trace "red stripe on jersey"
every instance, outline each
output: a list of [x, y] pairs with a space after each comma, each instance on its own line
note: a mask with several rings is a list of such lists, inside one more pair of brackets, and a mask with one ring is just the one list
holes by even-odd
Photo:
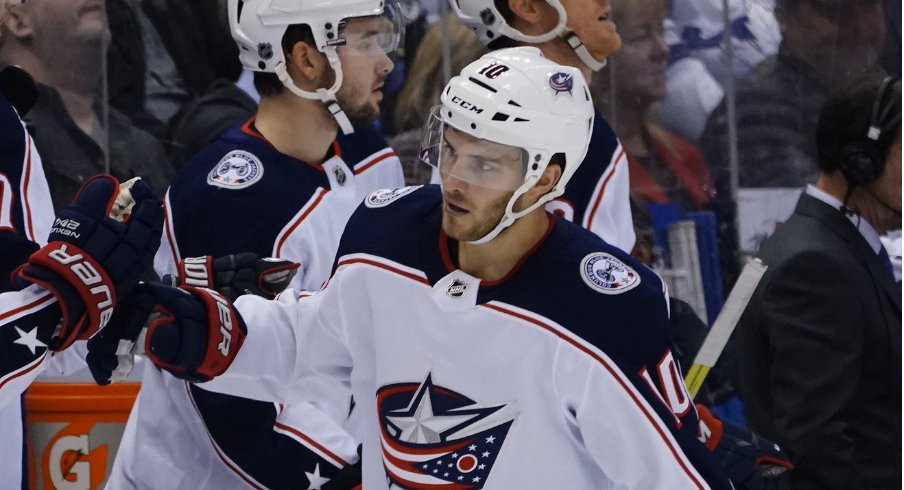
[[294, 231], [320, 203], [324, 197], [329, 191], [325, 189], [321, 189], [320, 193], [314, 198], [314, 200], [302, 214], [280, 238], [275, 249], [275, 257], [282, 257], [281, 250], [289, 236], [291, 236]]
[[430, 285], [428, 281], [424, 278], [409, 272], [372, 260], [360, 258], [356, 258], [352, 259], [341, 260], [337, 266], [340, 266], [357, 263], [361, 263], [374, 266], [398, 274], [426, 285]]
[[[53, 299], [53, 295], [49, 293], [28, 304], [1, 314], [0, 315], [0, 321], [7, 319], [18, 314], [41, 306]], [[0, 381], [0, 389], [9, 382], [30, 372], [40, 366], [41, 362], [46, 356], [46, 351], [43, 355], [28, 365], [22, 368], [18, 371], [14, 371], [8, 375], [8, 377]]]
[[43, 303], [48, 301], [54, 297], [49, 293], [45, 295], [28, 304], [1, 314], [0, 315], [0, 321], [15, 315], [22, 312], [39, 306]]
[[677, 450], [668, 439], [660, 426], [655, 422], [654, 417], [659, 418], [648, 412], [632, 390], [628, 387], [626, 383], [609, 363], [586, 347], [567, 337], [551, 326], [538, 320], [494, 304], [487, 303], [480, 305], [531, 323], [551, 333], [572, 345], [592, 358], [602, 365], [619, 384], [637, 406], [660, 436], [673, 455], [675, 459], [690, 479], [701, 489], [708, 487], [698, 480], [680, 457]]
[[398, 156], [393, 152], [388, 152], [375, 158], [371, 161], [365, 164], [355, 168], [354, 173], [356, 176], [362, 173], [373, 166], [388, 158]]
[[331, 459], [340, 463], [343, 467], [349, 465], [349, 463], [307, 435], [294, 428], [276, 421], [274, 427], [287, 431], [297, 436], [302, 439], [307, 443], [325, 454]]
[[618, 164], [626, 153], [623, 147], [614, 162], [611, 171], [605, 178], [599, 192], [596, 197], [590, 213], [587, 216], [585, 220], [585, 228], [590, 228], [592, 224], [594, 216], [598, 210], [607, 186], [609, 182], [614, 175]]
[[7, 383], [32, 371], [41, 365], [42, 361], [46, 356], [47, 352], [45, 351], [41, 356], [30, 363], [18, 371], [14, 371], [6, 378], [0, 381], [0, 389], [2, 389]]
[[23, 203], [24, 218], [27, 236], [31, 241], [36, 241], [35, 236], [30, 203], [28, 196], [28, 191], [31, 174], [32, 158], [32, 140], [30, 135], [26, 131], [27, 161], [23, 181], [21, 194]]

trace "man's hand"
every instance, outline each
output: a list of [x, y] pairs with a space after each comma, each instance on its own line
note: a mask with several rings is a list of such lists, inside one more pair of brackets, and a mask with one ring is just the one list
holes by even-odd
[[221, 293], [230, 301], [234, 301], [239, 296], [246, 294], [254, 294], [271, 300], [288, 287], [300, 264], [283, 259], [275, 258], [259, 258], [255, 253], [246, 252], [214, 258], [209, 256], [186, 258], [178, 263], [178, 277], [167, 276], [164, 282], [173, 286], [185, 285], [213, 289]]
[[775, 490], [785, 488], [784, 475], [793, 467], [787, 454], [776, 444], [761, 437], [749, 429], [717, 419], [705, 406], [697, 404], [701, 427], [707, 436], [703, 442], [719, 461], [726, 473], [739, 490]]
[[159, 246], [163, 220], [162, 205], [143, 181], [137, 181], [130, 190], [136, 204], [131, 213], [122, 223], [109, 217], [119, 189], [119, 183], [113, 176], [101, 175], [91, 179], [84, 184], [70, 206], [62, 210], [56, 217], [46, 246], [31, 255], [27, 265], [20, 273], [21, 279], [38, 284], [52, 292], [59, 303], [63, 316], [61, 324], [52, 341], [50, 348], [56, 351], [63, 350], [76, 340], [90, 338], [108, 323], [113, 313], [117, 300], [130, 292], [151, 264]]
[[124, 379], [131, 370], [133, 354], [144, 354], [157, 366], [180, 378], [195, 382], [208, 381], [225, 372], [239, 351], [247, 331], [242, 319], [230, 303], [220, 294], [209, 289], [186, 286], [175, 288], [160, 284], [150, 283], [141, 285], [117, 309], [110, 325], [88, 343], [88, 363], [95, 380], [101, 385]]

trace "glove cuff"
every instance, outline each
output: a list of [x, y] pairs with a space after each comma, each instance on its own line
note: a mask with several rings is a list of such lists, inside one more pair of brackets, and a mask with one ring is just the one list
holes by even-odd
[[[55, 241], [35, 252], [29, 259], [29, 265], [19, 275], [25, 279], [45, 287], [55, 295], [63, 312], [63, 329], [60, 333], [61, 343], [57, 350], [63, 349], [76, 340], [89, 338], [106, 325], [112, 316], [116, 302], [116, 288], [106, 271], [96, 260], [79, 247], [67, 242]], [[82, 311], [76, 321], [74, 313], [78, 310]]]
[[182, 285], [211, 289], [215, 289], [213, 274], [213, 258], [210, 256], [202, 256], [198, 257], [189, 257], [180, 261], [178, 265], [178, 276], [179, 284]]
[[[155, 309], [156, 317], [152, 317], [146, 333], [144, 347], [145, 353], [154, 364], [169, 371], [175, 376], [197, 382], [208, 381], [226, 371], [239, 351], [247, 331], [243, 321], [231, 304], [219, 293], [209, 289], [181, 286], [182, 290], [190, 294], [198, 309], [172, 303], [176, 307], [173, 311], [159, 304]], [[199, 331], [201, 337], [189, 342], [189, 337], [194, 337]], [[174, 337], [173, 331], [184, 330]], [[199, 316], [194, 315], [191, 311], [197, 311]], [[179, 342], [174, 349], [173, 342]], [[166, 346], [163, 350], [155, 347]], [[166, 352], [160, 356], [157, 352]]]

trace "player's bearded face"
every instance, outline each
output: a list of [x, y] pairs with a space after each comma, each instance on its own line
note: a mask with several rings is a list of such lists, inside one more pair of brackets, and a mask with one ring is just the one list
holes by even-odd
[[384, 52], [394, 42], [385, 40], [386, 21], [378, 17], [350, 19], [341, 33], [347, 44], [338, 47], [337, 52], [342, 66], [343, 82], [336, 96], [340, 106], [349, 118], [352, 125], [364, 125], [373, 122], [380, 114], [379, 104], [383, 97], [382, 89], [385, 79], [392, 70], [394, 64]]
[[[484, 237], [497, 226], [503, 217], [508, 203], [514, 192], [507, 192], [482, 189], [480, 194], [493, 194], [497, 195], [488, 203], [483, 205], [475, 203], [476, 199], [468, 199], [461, 192], [451, 191], [448, 196], [445, 189], [443, 195], [443, 218], [442, 223], [444, 233], [451, 238], [460, 241], [474, 241]], [[465, 214], [460, 213], [462, 209], [466, 210]], [[480, 200], [485, 201], [484, 197], [489, 196], [482, 196]]]

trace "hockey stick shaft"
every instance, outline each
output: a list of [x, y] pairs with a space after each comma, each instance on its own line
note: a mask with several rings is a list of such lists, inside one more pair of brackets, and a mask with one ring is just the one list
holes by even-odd
[[755, 290], [767, 268], [763, 262], [755, 258], [749, 258], [741, 274], [696, 356], [685, 377], [685, 383], [692, 398], [696, 397], [710, 370], [718, 360]]

